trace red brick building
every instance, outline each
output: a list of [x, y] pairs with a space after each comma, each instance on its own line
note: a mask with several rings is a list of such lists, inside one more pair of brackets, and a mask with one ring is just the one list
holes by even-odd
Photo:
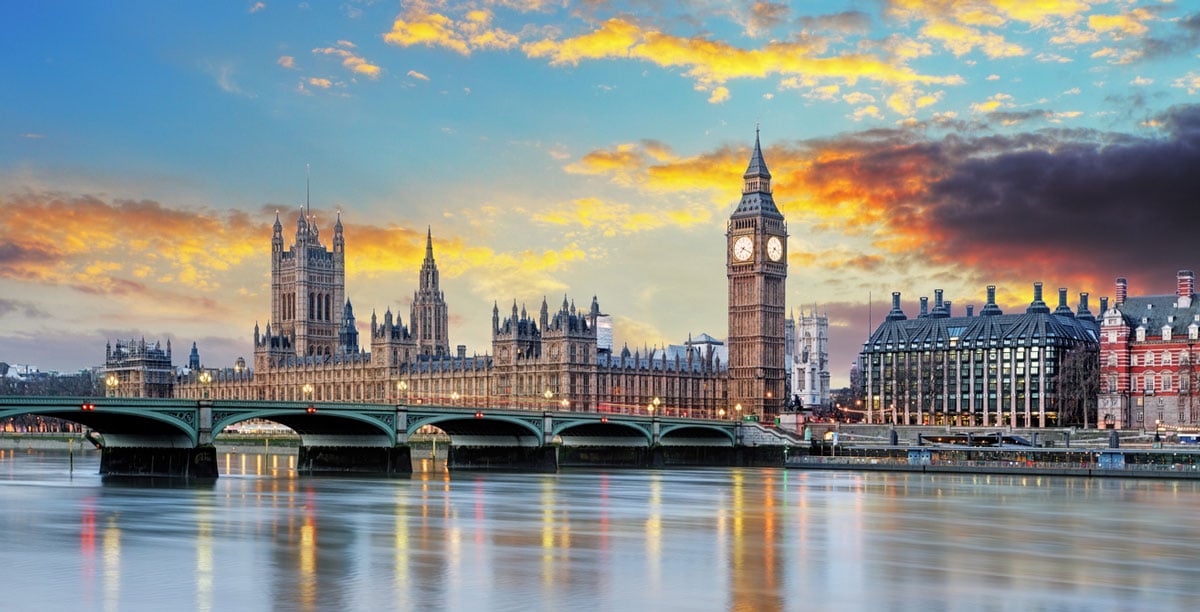
[[1125, 278], [1116, 279], [1115, 297], [1111, 308], [1103, 308], [1101, 327], [1100, 376], [1097, 421], [1101, 427], [1149, 429], [1200, 426], [1200, 399], [1196, 393], [1200, 377], [1200, 305], [1196, 300], [1193, 270], [1182, 270], [1177, 273], [1177, 288], [1174, 295], [1128, 296], [1128, 284]]

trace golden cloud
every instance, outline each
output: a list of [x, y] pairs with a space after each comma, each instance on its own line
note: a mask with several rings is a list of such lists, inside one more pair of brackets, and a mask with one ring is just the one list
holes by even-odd
[[348, 48], [354, 48], [354, 44], [347, 41], [338, 41], [338, 44], [346, 48], [330, 47], [313, 49], [313, 54], [322, 55], [334, 56], [342, 58], [342, 65], [353, 73], [364, 75], [375, 80], [380, 75], [382, 70], [379, 66], [368, 63], [364, 58], [353, 53]]
[[919, 74], [901, 63], [887, 61], [865, 53], [823, 57], [818, 56], [824, 49], [823, 43], [770, 42], [760, 49], [740, 49], [722, 41], [701, 37], [679, 37], [643, 27], [626, 19], [612, 17], [591, 33], [561, 40], [547, 39], [523, 44], [522, 49], [528, 57], [548, 59], [552, 65], [577, 65], [581, 60], [621, 58], [643, 60], [666, 68], [685, 68], [684, 75], [694, 79], [704, 88], [716, 87], [736, 78], [762, 78], [772, 75], [809, 79], [836, 78], [852, 86], [861, 78], [884, 83], [919, 83], [958, 84], [963, 81], [958, 75], [938, 76]]
[[413, 7], [408, 11], [394, 20], [391, 30], [384, 35], [384, 40], [389, 44], [404, 47], [418, 45], [447, 48], [463, 55], [469, 55], [473, 50], [482, 49], [506, 50], [518, 44], [518, 37], [501, 29], [491, 27], [492, 13], [486, 10], [478, 9], [469, 11], [463, 20], [455, 20], [442, 14], [424, 11], [424, 7]]
[[1149, 29], [1144, 22], [1153, 19], [1153, 15], [1147, 10], [1143, 8], [1137, 8], [1129, 12], [1116, 15], [1089, 15], [1087, 22], [1089, 28], [1095, 32], [1108, 33], [1117, 33], [1135, 36], [1145, 34]]
[[153, 201], [115, 200], [107, 201], [91, 196], [71, 196], [54, 193], [28, 193], [0, 199], [0, 236], [6, 246], [0, 250], [0, 277], [51, 285], [64, 285], [90, 293], [129, 293], [147, 290], [143, 282], [122, 277], [127, 274], [137, 279], [158, 278], [190, 290], [208, 291], [220, 287], [222, 274], [263, 248], [263, 225], [254, 225], [243, 212], [212, 213], [171, 209]]

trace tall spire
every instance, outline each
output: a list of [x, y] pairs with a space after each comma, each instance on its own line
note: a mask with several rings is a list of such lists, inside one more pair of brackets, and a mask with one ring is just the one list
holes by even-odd
[[311, 216], [310, 188], [310, 164], [306, 163], [306, 216]]
[[427, 240], [425, 260], [426, 262], [431, 263], [433, 262], [433, 251], [431, 233], [431, 226], [427, 226]]
[[742, 197], [734, 213], [734, 217], [764, 215], [776, 218], [782, 219], [782, 216], [775, 204], [772, 196], [771, 181], [771, 175], [763, 158], [758, 128], [756, 124], [756, 131], [754, 147], [747, 169], [743, 176], [743, 182]]

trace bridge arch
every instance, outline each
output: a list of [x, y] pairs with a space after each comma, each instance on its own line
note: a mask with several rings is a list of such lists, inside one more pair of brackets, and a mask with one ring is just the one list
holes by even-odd
[[195, 402], [185, 402], [159, 410], [147, 410], [135, 401], [116, 402], [99, 398], [29, 398], [28, 402], [17, 398], [8, 398], [0, 407], [0, 419], [19, 416], [32, 415], [56, 418], [83, 425], [105, 436], [106, 445], [116, 442], [118, 437], [127, 440], [123, 444], [132, 444], [146, 440], [165, 440], [172, 444], [193, 447], [198, 441], [198, 413]]
[[522, 416], [499, 414], [487, 414], [482, 412], [462, 414], [457, 413], [426, 415], [409, 415], [406, 431], [407, 436], [411, 436], [422, 427], [429, 425], [440, 429], [450, 436], [452, 444], [461, 445], [469, 439], [485, 437], [493, 440], [499, 438], [511, 438], [523, 446], [540, 445], [542, 438], [542, 417], [538, 415]]
[[736, 446], [736, 433], [733, 427], [727, 426], [690, 423], [664, 423], [660, 429], [660, 444], [668, 445]]
[[584, 446], [588, 445], [605, 446], [650, 446], [653, 441], [653, 432], [649, 423], [623, 420], [603, 420], [594, 418], [582, 419], [555, 419], [553, 429], [554, 436], [562, 441], [565, 446]]
[[365, 436], [383, 436], [389, 445], [394, 445], [396, 441], [395, 429], [371, 415], [347, 411], [321, 410], [318, 405], [315, 413], [307, 413], [307, 405], [285, 408], [255, 409], [233, 411], [221, 410], [214, 410], [213, 434], [214, 436], [228, 427], [252, 419], [263, 419], [278, 423], [291, 429], [303, 438], [313, 435], [330, 434]]

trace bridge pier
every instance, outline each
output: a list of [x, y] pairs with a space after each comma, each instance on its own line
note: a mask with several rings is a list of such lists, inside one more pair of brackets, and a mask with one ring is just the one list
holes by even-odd
[[317, 446], [301, 445], [298, 450], [297, 467], [299, 472], [308, 474], [326, 472], [365, 473], [388, 475], [410, 474], [412, 470], [412, 461], [411, 448], [407, 445], [399, 445], [391, 447], [369, 446]]
[[218, 474], [215, 446], [207, 445], [194, 448], [115, 447], [105, 446], [101, 452], [100, 475], [131, 476], [153, 476], [199, 478], [216, 478]]
[[528, 471], [543, 473], [557, 473], [559, 464], [558, 456], [559, 447], [555, 445], [532, 446], [496, 446], [490, 447], [468, 446], [452, 446], [448, 450], [447, 464], [450, 471], [463, 470]]

